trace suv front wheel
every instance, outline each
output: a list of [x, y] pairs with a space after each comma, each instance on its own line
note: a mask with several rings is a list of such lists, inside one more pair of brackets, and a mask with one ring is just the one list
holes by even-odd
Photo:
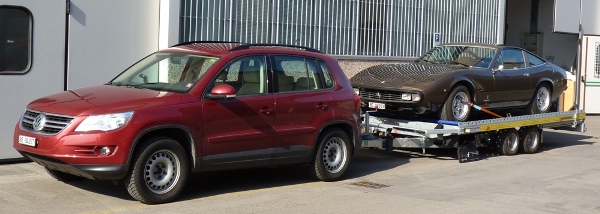
[[349, 138], [345, 132], [338, 128], [333, 128], [325, 131], [320, 137], [317, 145], [318, 147], [316, 152], [309, 166], [311, 175], [316, 178], [323, 181], [334, 181], [340, 179], [348, 168], [351, 157], [350, 146], [351, 146]]
[[153, 138], [145, 142], [136, 152], [132, 160], [134, 164], [128, 175], [125, 179], [125, 184], [128, 191], [131, 196], [142, 203], [151, 204], [165, 203], [171, 201], [176, 198], [183, 189], [188, 177], [189, 162], [184, 149], [178, 142], [172, 139], [163, 137]]

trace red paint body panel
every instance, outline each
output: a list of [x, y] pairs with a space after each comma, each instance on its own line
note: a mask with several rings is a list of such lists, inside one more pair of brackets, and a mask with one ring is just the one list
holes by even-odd
[[[320, 133], [325, 129], [334, 126], [344, 129], [355, 144], [359, 138], [359, 107], [356, 103], [350, 83], [334, 58], [323, 54], [289, 48], [256, 48], [228, 51], [241, 44], [216, 44], [209, 43], [178, 46], [159, 51], [160, 55], [171, 53], [216, 57], [214, 62], [201, 78], [189, 83], [190, 91], [184, 92], [138, 88], [138, 85], [123, 85], [118, 82], [65, 91], [37, 99], [27, 105], [28, 110], [50, 115], [66, 116], [73, 119], [62, 130], [52, 134], [44, 134], [23, 127], [21, 121], [15, 126], [13, 147], [25, 155], [46, 160], [59, 165], [71, 166], [82, 165], [109, 166], [119, 165], [124, 166], [107, 179], [120, 179], [124, 177], [136, 148], [149, 137], [166, 135], [178, 141], [186, 149], [194, 170], [200, 170], [205, 163], [216, 164], [226, 161], [233, 163], [256, 160], [273, 161], [273, 165], [277, 164], [274, 158], [285, 158], [300, 154], [312, 155]], [[261, 95], [208, 99], [206, 95], [214, 83], [216, 75], [231, 61], [243, 56], [258, 55], [292, 55], [325, 61], [335, 81], [334, 88], [286, 93], [267, 92]], [[76, 128], [87, 118], [93, 115], [115, 114], [133, 111], [133, 115], [124, 126], [110, 131], [98, 131], [76, 132]], [[19, 144], [19, 136], [34, 137], [37, 141], [36, 147]], [[109, 156], [101, 156], [98, 151], [103, 145], [113, 149]], [[217, 88], [217, 93], [234, 94], [232, 86]], [[173, 67], [185, 68], [183, 74], [190, 65], [172, 59]], [[287, 160], [289, 164], [308, 160], [303, 158]], [[102, 175], [83, 171], [93, 177], [103, 179]], [[298, 149], [289, 154], [282, 152], [292, 147]], [[140, 86], [144, 85], [149, 77], [139, 74], [144, 81]], [[167, 84], [174, 80], [170, 76]], [[64, 166], [65, 172], [72, 172]], [[137, 74], [129, 79], [138, 78]], [[127, 74], [127, 70], [120, 75]]]

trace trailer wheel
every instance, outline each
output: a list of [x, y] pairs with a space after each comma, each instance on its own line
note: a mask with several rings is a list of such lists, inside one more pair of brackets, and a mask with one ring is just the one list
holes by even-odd
[[523, 129], [520, 133], [521, 142], [522, 150], [523, 152], [528, 154], [535, 153], [540, 146], [541, 141], [539, 128], [535, 127], [530, 127]]
[[519, 148], [519, 142], [520, 144], [518, 131], [515, 129], [510, 129], [503, 132], [499, 135], [498, 142], [498, 152], [503, 155], [515, 155], [517, 152]]
[[132, 160], [133, 164], [128, 175], [125, 179], [125, 185], [130, 195], [137, 200], [146, 204], [154, 204], [170, 202], [176, 198], [183, 189], [188, 177], [188, 159], [185, 151], [181, 145], [176, 141], [172, 139], [164, 137], [153, 138], [145, 142], [136, 152]]
[[324, 181], [334, 181], [340, 179], [347, 170], [348, 168], [351, 157], [350, 146], [350, 142], [349, 138], [345, 132], [338, 128], [332, 128], [323, 132], [319, 138], [316, 152], [309, 166], [310, 167], [309, 172], [314, 178]]
[[50, 169], [48, 167], [44, 167], [47, 173], [52, 177], [59, 181], [67, 183], [70, 182], [79, 181], [84, 179], [86, 178], [82, 177], [66, 173], [61, 171]]

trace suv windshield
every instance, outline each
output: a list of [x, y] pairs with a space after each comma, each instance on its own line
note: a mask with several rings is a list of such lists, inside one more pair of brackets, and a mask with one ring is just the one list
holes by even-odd
[[187, 92], [206, 72], [219, 58], [205, 56], [176, 53], [155, 53], [138, 62], [126, 70], [109, 83], [112, 85], [134, 87], [163, 91], [180, 92], [180, 93]]
[[471, 67], [488, 68], [492, 60], [496, 53], [496, 49], [494, 48], [483, 47], [461, 46], [437, 46], [432, 49], [415, 61], [421, 63], [444, 64], [456, 64]]

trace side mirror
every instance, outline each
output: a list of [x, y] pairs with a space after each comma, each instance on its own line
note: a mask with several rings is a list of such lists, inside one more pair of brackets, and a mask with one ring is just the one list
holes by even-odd
[[213, 88], [210, 93], [206, 94], [206, 98], [213, 100], [227, 99], [231, 99], [236, 97], [236, 92], [234, 88], [230, 85], [222, 83], [220, 84], [219, 84], [214, 87]]
[[491, 72], [495, 75], [497, 72], [501, 72], [503, 69], [503, 65], [499, 65], [498, 68], [495, 69]]

